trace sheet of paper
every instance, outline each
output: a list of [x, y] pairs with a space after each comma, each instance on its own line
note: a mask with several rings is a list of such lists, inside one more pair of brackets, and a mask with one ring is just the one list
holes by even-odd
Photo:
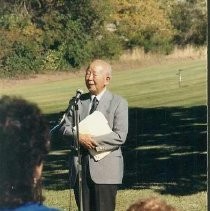
[[85, 134], [85, 133], [90, 134], [94, 136], [99, 136], [107, 134], [112, 132], [111, 128], [109, 127], [108, 122], [104, 116], [100, 111], [95, 111], [90, 115], [89, 115], [83, 120], [79, 123], [79, 129], [80, 133]]
[[[89, 115], [83, 120], [79, 123], [79, 132], [82, 134], [89, 134], [96, 137], [99, 136], [111, 133], [112, 131], [108, 124], [108, 121], [100, 111], [95, 111], [90, 115]], [[98, 152], [95, 150], [89, 150], [90, 153], [94, 158], [97, 161], [103, 158], [111, 152], [112, 151]], [[75, 130], [76, 130], [75, 126], [74, 129]]]
[[93, 159], [97, 161], [100, 160], [110, 153], [111, 151], [98, 152], [95, 150], [91, 149], [89, 150], [90, 154], [95, 158]]

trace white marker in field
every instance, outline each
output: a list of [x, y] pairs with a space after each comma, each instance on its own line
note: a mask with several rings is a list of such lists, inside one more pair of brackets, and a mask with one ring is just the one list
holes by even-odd
[[179, 77], [179, 87], [181, 87], [182, 78], [181, 71], [183, 70], [179, 69], [178, 71], [179, 71], [176, 75], [180, 76]]

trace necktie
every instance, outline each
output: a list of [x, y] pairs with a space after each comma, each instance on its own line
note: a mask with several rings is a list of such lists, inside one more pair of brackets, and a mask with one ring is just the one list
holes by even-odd
[[96, 109], [99, 102], [95, 96], [94, 99], [93, 99], [91, 108], [89, 114], [93, 113]]

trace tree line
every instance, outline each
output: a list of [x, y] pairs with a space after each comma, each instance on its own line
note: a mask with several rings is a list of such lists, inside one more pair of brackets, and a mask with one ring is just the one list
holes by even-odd
[[93, 58], [116, 59], [122, 54], [124, 49], [131, 49], [137, 47], [143, 48], [145, 52], [155, 52], [169, 54], [173, 49], [175, 45], [184, 46], [190, 44], [198, 46], [206, 44], [207, 28], [207, 12], [205, 0], [115, 0], [116, 1], [108, 0], [0, 0], [0, 65], [1, 69], [0, 74], [1, 77], [14, 77], [20, 75], [25, 75], [50, 71], [76, 70]]

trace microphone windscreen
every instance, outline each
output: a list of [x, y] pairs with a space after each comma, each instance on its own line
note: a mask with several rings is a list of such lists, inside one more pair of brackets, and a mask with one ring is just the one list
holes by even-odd
[[78, 88], [76, 92], [82, 94], [83, 94], [83, 90], [79, 89]]

